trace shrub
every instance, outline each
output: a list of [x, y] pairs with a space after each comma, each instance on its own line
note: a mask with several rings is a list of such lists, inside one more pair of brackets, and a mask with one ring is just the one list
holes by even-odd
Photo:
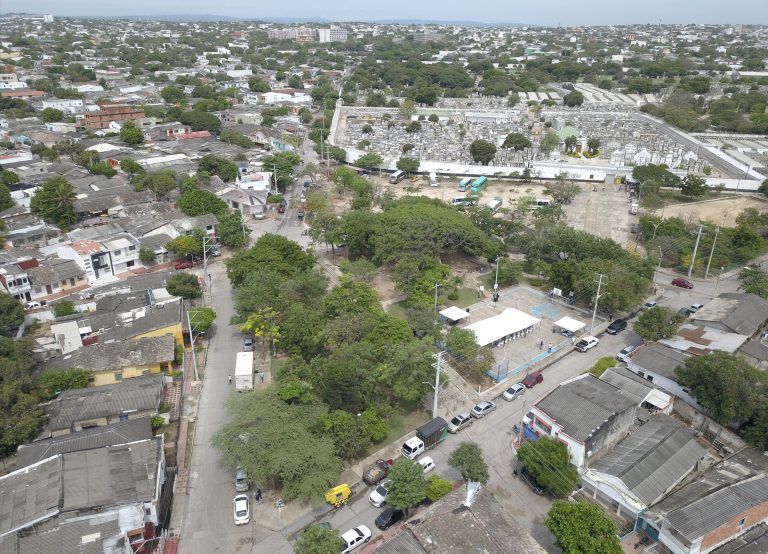
[[600, 377], [606, 369], [616, 366], [616, 359], [610, 356], [606, 356], [599, 359], [595, 364], [588, 372], [597, 377]]
[[532, 278], [534, 279], [529, 279], [529, 285], [533, 287], [541, 287], [545, 285], [546, 281], [542, 279], [536, 278]]
[[434, 474], [427, 478], [427, 482], [425, 491], [427, 497], [430, 501], [434, 502], [450, 493], [453, 489], [450, 482], [439, 475]]
[[54, 315], [56, 318], [63, 317], [77, 313], [77, 311], [73, 302], [69, 300], [62, 300], [54, 305], [53, 308]]

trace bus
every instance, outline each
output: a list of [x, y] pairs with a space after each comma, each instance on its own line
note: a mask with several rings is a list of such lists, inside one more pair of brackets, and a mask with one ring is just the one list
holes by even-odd
[[472, 181], [472, 179], [468, 177], [462, 179], [461, 180], [458, 185], [458, 191], [461, 192], [465, 192], [470, 185]]
[[401, 170], [398, 170], [391, 174], [389, 178], [389, 182], [393, 184], [396, 184], [402, 181], [406, 176], [405, 172]]
[[476, 193], [480, 191], [487, 183], [487, 177], [483, 176], [480, 176], [472, 182], [471, 191]]

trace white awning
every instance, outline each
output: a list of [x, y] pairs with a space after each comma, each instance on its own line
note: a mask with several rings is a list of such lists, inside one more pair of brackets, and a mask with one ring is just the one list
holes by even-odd
[[660, 409], [661, 410], [665, 410], [670, 404], [672, 400], [670, 395], [659, 390], [654, 389], [649, 392], [644, 401]]
[[474, 331], [479, 345], [485, 346], [532, 327], [542, 320], [514, 308], [507, 308], [500, 314], [475, 323], [464, 328]]
[[469, 317], [470, 314], [466, 311], [462, 309], [455, 306], [452, 306], [439, 312], [440, 315], [449, 320], [454, 322], [459, 321], [465, 318]]
[[554, 325], [561, 328], [574, 333], [584, 328], [586, 324], [570, 317], [566, 316], [555, 322], [554, 321]]

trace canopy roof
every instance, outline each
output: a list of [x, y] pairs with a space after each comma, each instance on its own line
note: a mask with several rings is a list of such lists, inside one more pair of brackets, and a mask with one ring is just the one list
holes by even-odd
[[507, 308], [500, 314], [475, 323], [466, 327], [466, 329], [474, 331], [476, 335], [477, 341], [480, 346], [485, 346], [515, 333], [533, 326], [542, 320], [514, 308]]
[[452, 306], [439, 312], [441, 316], [445, 317], [447, 319], [455, 322], [463, 319], [469, 317], [470, 314], [466, 311], [462, 309], [455, 306]]
[[570, 317], [566, 316], [555, 322], [554, 325], [562, 328], [573, 333], [577, 332], [585, 327], [585, 323], [579, 321]]

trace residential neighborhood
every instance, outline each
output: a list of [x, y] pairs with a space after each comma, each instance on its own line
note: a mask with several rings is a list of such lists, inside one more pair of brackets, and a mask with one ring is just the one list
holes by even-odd
[[384, 553], [746, 554], [768, 552], [768, 14], [758, 5], [738, 23], [709, 23], [709, 12], [664, 18], [655, 4], [633, 25], [613, 6], [584, 25], [563, 3], [561, 22], [509, 11], [494, 23], [427, 2], [447, 15], [420, 19], [406, 15], [331, 18], [338, 6], [278, 18], [228, 6], [184, 7], [170, 1], [166, 12], [112, 12], [73, 0], [72, 6], [34, 7], [10, 0], [0, 11], [0, 408], [0, 553], [206, 554], [211, 552]]

